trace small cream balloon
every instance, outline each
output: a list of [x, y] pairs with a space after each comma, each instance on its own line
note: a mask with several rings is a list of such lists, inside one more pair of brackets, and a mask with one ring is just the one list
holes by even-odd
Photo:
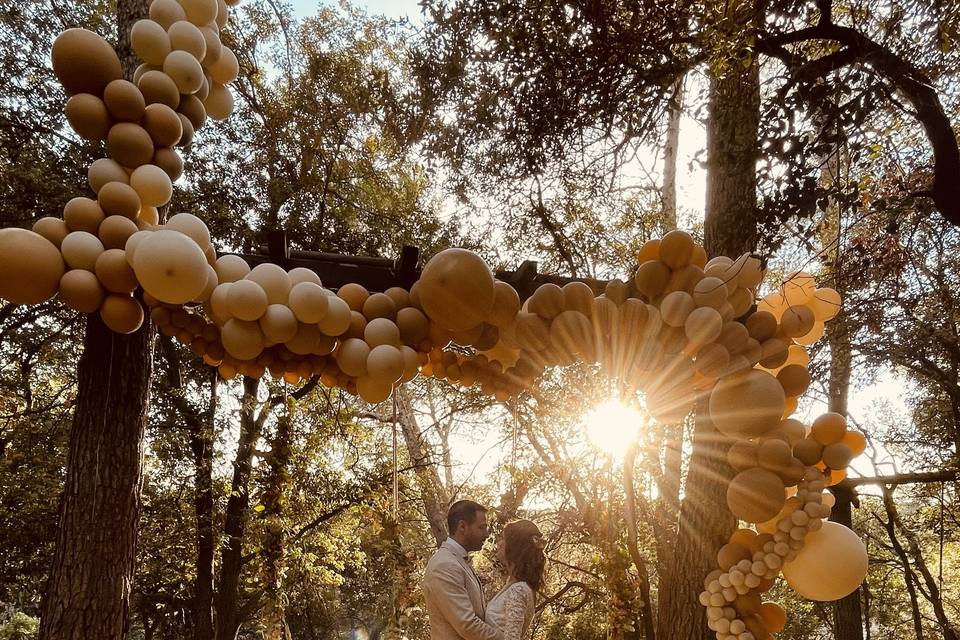
[[178, 213], [170, 218], [165, 225], [167, 229], [171, 229], [179, 232], [191, 238], [199, 248], [206, 248], [210, 243], [210, 235], [209, 230], [206, 225], [201, 219], [194, 215], [189, 213]]
[[172, 184], [170, 178], [160, 167], [150, 164], [145, 164], [134, 170], [130, 177], [130, 185], [139, 195], [142, 206], [159, 207], [167, 204], [172, 197]]
[[238, 280], [231, 285], [228, 295], [228, 300], [230, 315], [244, 321], [255, 321], [261, 318], [270, 304], [266, 293], [259, 284], [250, 280]]
[[65, 237], [61, 245], [61, 252], [66, 263], [71, 269], [82, 269], [93, 272], [95, 268], [96, 260], [105, 249], [99, 238], [89, 233], [81, 231], [74, 231]]
[[330, 303], [330, 298], [319, 284], [312, 282], [299, 282], [290, 289], [288, 300], [289, 307], [300, 322], [315, 324], [323, 320], [327, 313]]
[[215, 266], [220, 283], [229, 283], [244, 279], [246, 275], [250, 272], [250, 268], [246, 261], [239, 256], [227, 254], [222, 256], [217, 259]]
[[233, 318], [225, 323], [221, 330], [221, 341], [227, 353], [238, 360], [252, 360], [261, 354], [264, 347], [264, 336], [257, 322], [245, 321]]
[[284, 269], [276, 264], [268, 263], [263, 263], [256, 266], [246, 275], [245, 279], [258, 283], [266, 293], [270, 304], [287, 304], [291, 286], [289, 277]]

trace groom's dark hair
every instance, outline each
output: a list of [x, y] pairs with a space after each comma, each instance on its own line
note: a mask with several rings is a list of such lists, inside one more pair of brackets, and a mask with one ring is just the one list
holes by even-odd
[[448, 533], [453, 536], [459, 522], [463, 521], [468, 524], [472, 524], [476, 518], [477, 513], [486, 513], [487, 509], [477, 502], [469, 500], [461, 500], [452, 504], [448, 511], [447, 517]]

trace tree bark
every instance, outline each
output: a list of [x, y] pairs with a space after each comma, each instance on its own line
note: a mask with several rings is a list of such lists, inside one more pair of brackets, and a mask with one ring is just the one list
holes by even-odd
[[148, 323], [131, 336], [115, 334], [95, 314], [88, 317], [83, 356], [78, 367], [78, 392], [71, 433], [64, 493], [61, 500], [56, 548], [42, 608], [40, 640], [88, 639], [120, 640], [126, 632], [131, 586], [133, 580], [142, 477], [142, 450], [152, 367], [152, 328]]
[[[130, 592], [134, 574], [142, 472], [143, 443], [153, 363], [152, 348], [154, 333], [148, 317], [140, 330], [128, 336], [113, 333], [96, 314], [88, 316], [83, 352], [78, 368], [78, 390], [72, 426], [64, 491], [60, 505], [56, 548], [41, 607], [40, 640], [86, 639], [121, 640], [127, 631]], [[129, 45], [129, 29], [136, 20], [148, 14], [147, 0], [118, 0], [117, 21], [120, 36], [117, 51], [129, 78], [138, 63]]]
[[213, 368], [211, 376], [211, 387], [209, 405], [206, 417], [195, 422], [189, 433], [191, 450], [194, 458], [195, 490], [194, 502], [197, 532], [197, 561], [194, 609], [194, 640], [215, 640], [214, 616], [214, 581], [215, 541], [213, 517], [214, 505], [213, 480], [213, 453], [218, 382], [218, 372]]
[[239, 599], [240, 577], [243, 565], [242, 548], [249, 508], [249, 483], [255, 445], [260, 436], [260, 424], [257, 418], [257, 395], [260, 380], [244, 377], [244, 395], [242, 404], [238, 448], [234, 464], [234, 472], [225, 516], [224, 531], [225, 541], [221, 556], [221, 566], [215, 603], [216, 609], [216, 640], [234, 640], [241, 626]]
[[429, 464], [430, 452], [425, 443], [406, 391], [402, 387], [396, 391], [398, 420], [411, 465], [416, 469], [415, 474], [425, 514], [430, 525], [431, 532], [438, 546], [447, 538], [446, 511], [448, 505], [448, 497], [445, 492], [435, 465]]
[[263, 569], [263, 581], [266, 587], [266, 604], [263, 616], [263, 640], [286, 640], [289, 635], [286, 623], [283, 592], [284, 586], [283, 578], [285, 571], [285, 552], [287, 533], [284, 524], [284, 506], [291, 481], [289, 470], [293, 433], [293, 426], [288, 406], [285, 413], [278, 418], [276, 433], [271, 444], [271, 451], [267, 460], [270, 470], [266, 479], [263, 496], [265, 531], [262, 543]]
[[662, 197], [663, 209], [663, 222], [665, 230], [677, 229], [677, 187], [676, 182], [680, 124], [682, 114], [684, 91], [684, 78], [680, 77], [673, 86], [668, 106], [668, 118], [666, 136], [664, 148], [664, 160]]
[[[735, 256], [754, 250], [759, 235], [758, 224], [756, 165], [759, 123], [759, 73], [756, 61], [746, 66], [731, 61], [721, 75], [713, 74], [710, 80], [709, 116], [707, 127], [708, 170], [705, 209], [705, 248], [708, 256], [722, 255]], [[725, 508], [725, 492], [731, 471], [725, 460], [727, 441], [716, 429], [710, 419], [705, 398], [698, 402], [692, 452], [680, 511], [676, 552], [666, 591], [662, 596], [657, 636], [709, 640], [715, 636], [706, 625], [705, 608], [696, 605], [704, 575], [716, 565], [716, 551], [726, 542], [735, 525], [735, 519]], [[727, 10], [733, 12], [732, 22], [742, 24], [752, 20], [747, 3], [730, 3]]]

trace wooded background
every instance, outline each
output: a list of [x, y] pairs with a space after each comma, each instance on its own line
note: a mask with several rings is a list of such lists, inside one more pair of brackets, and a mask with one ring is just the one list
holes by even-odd
[[[205, 219], [220, 250], [255, 251], [269, 230], [286, 230], [293, 248], [391, 258], [409, 243], [429, 254], [452, 245], [475, 249], [497, 269], [535, 258], [542, 271], [572, 276], [629, 277], [641, 243], [680, 225], [700, 236], [710, 256], [755, 251], [768, 261], [771, 282], [800, 265], [843, 294], [844, 306], [814, 356], [815, 383], [801, 408], [810, 417], [827, 407], [845, 414], [858, 393], [890, 394], [849, 417], [871, 439], [860, 479], [839, 486], [836, 514], [867, 543], [872, 568], [861, 591], [835, 605], [809, 603], [779, 585], [772, 594], [790, 613], [782, 638], [959, 638], [960, 630], [960, 527], [956, 475], [960, 454], [960, 158], [955, 127], [960, 120], [960, 7], [955, 0], [579, 1], [424, 1], [422, 26], [374, 16], [348, 4], [325, 4], [301, 20], [280, 0], [247, 0], [223, 36], [241, 60], [236, 112], [227, 122], [205, 127], [185, 154], [186, 170], [170, 207]], [[535, 625], [536, 639], [709, 638], [695, 594], [727, 530], [722, 477], [731, 474], [699, 421], [649, 427], [614, 465], [585, 442], [581, 417], [610, 393], [604, 381], [585, 365], [555, 372], [511, 407], [432, 379], [417, 379], [397, 393], [401, 511], [392, 517], [392, 405], [371, 406], [311, 382], [293, 388], [269, 379], [222, 382], [191, 353], [148, 328], [124, 339], [53, 302], [35, 307], [0, 307], [0, 638], [301, 639], [428, 637], [418, 582], [426, 559], [445, 534], [445, 506], [463, 496], [491, 505], [494, 532], [517, 515], [537, 521], [548, 537], [549, 577]], [[145, 0], [0, 2], [0, 226], [27, 226], [87, 191], [85, 168], [99, 153], [65, 126], [63, 93], [48, 67], [51, 41], [64, 28], [83, 25], [115, 43], [130, 72], [136, 65], [123, 34], [148, 11]], [[678, 141], [706, 133], [699, 169], [706, 173], [706, 202], [685, 208], [677, 197]], [[503, 573], [488, 552], [477, 561], [492, 594]]]

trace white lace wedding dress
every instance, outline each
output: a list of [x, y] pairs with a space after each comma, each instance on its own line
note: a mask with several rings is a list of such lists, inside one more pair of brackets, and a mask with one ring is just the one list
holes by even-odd
[[504, 634], [504, 640], [523, 640], [528, 637], [535, 610], [535, 603], [534, 592], [526, 582], [518, 581], [507, 586], [491, 600], [486, 609], [486, 622], [498, 629]]

